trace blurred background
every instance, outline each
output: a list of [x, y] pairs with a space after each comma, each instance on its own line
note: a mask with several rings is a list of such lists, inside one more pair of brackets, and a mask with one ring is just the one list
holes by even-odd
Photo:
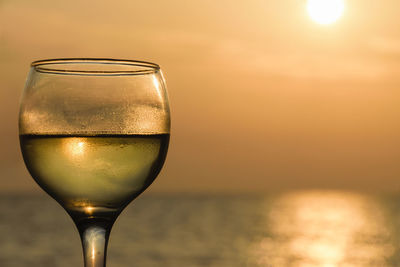
[[[0, 153], [0, 191], [1, 201], [0, 230], [4, 239], [0, 243], [0, 266], [81, 266], [78, 236], [62, 210], [46, 196], [30, 177], [24, 166], [18, 144], [18, 106], [30, 63], [37, 59], [75, 57], [98, 57], [145, 60], [160, 64], [166, 77], [172, 114], [171, 143], [165, 167], [154, 183], [137, 202], [125, 212], [116, 226], [110, 249], [110, 266], [129, 266], [129, 259], [136, 258], [140, 266], [399, 266], [396, 227], [400, 214], [395, 204], [400, 186], [400, 123], [400, 38], [399, 1], [346, 0], [341, 14], [331, 21], [318, 20], [318, 14], [325, 18], [333, 14], [318, 12], [313, 17], [311, 2], [306, 0], [192, 1], [103, 1], [0, 0]], [[39, 206], [49, 211], [43, 215], [33, 212]], [[60, 239], [55, 250], [54, 237]], [[172, 228], [178, 221], [182, 227]], [[125, 234], [133, 230], [131, 239]]]
[[400, 2], [393, 0], [382, 1], [357, 0], [347, 1], [343, 16], [331, 25], [321, 25], [311, 20], [306, 9], [306, 1], [298, 0], [272, 1], [251, 0], [241, 4], [228, 1], [115, 1], [13, 1], [1, 0], [0, 5], [0, 18], [1, 128], [0, 177], [3, 191], [28, 191], [38, 189], [23, 166], [18, 145], [17, 117], [19, 100], [31, 61], [48, 58], [73, 57], [104, 57], [148, 60], [160, 64], [166, 75], [173, 117], [172, 140], [167, 162], [162, 174], [150, 190], [160, 192], [251, 192], [303, 187], [332, 187], [398, 191], [400, 168], [397, 160], [399, 155], [400, 73], [400, 22], [397, 18]]

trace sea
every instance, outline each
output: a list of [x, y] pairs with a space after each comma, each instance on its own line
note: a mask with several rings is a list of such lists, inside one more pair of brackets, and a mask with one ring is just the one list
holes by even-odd
[[[301, 267], [318, 266], [328, 267], [339, 266], [400, 266], [400, 195], [379, 195], [356, 192], [331, 190], [299, 190], [261, 195], [190, 195], [186, 194], [166, 195], [143, 195], [130, 204], [120, 216], [114, 226], [110, 238], [107, 261], [107, 267], [137, 266], [142, 267], [164, 266], [185, 267], [207, 266], [211, 267], [262, 266], [297, 266]], [[9, 195], [0, 195], [0, 266], [11, 267], [37, 267], [49, 266], [60, 267], [83, 266], [81, 246], [77, 231], [72, 221], [61, 207], [53, 200], [45, 195]]]

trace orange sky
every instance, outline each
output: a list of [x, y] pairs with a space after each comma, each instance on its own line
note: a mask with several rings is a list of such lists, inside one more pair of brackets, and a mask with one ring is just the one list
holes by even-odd
[[105, 57], [147, 60], [160, 63], [165, 73], [169, 90], [172, 115], [172, 140], [165, 168], [152, 187], [152, 192], [245, 192], [278, 190], [288, 188], [319, 187], [400, 191], [400, 188], [400, 41], [400, 1], [348, 0], [344, 15], [337, 23], [327, 26], [317, 25], [308, 18], [303, 0], [251, 0], [242, 2], [228, 1], [56, 1], [22, 1], [1, 0], [0, 5], [0, 131], [2, 135], [0, 157], [0, 190], [11, 191], [39, 190], [24, 168], [19, 150], [17, 123], [18, 103], [31, 60], [47, 58], [68, 57]]

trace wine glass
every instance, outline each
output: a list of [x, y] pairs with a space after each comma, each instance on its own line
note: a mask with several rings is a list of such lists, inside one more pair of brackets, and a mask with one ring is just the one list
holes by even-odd
[[159, 66], [153, 63], [129, 60], [73, 58], [36, 61], [32, 63], [23, 94], [20, 108], [19, 121], [20, 144], [24, 160], [28, 170], [39, 186], [58, 202], [72, 218], [80, 234], [83, 247], [85, 267], [103, 267], [106, 263], [106, 252], [108, 239], [112, 225], [123, 209], [152, 183], [160, 171], [165, 159], [169, 142], [170, 124], [170, 114], [165, 82]]

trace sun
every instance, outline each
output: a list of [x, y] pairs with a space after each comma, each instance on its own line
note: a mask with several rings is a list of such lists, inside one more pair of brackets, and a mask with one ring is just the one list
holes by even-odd
[[331, 24], [336, 21], [342, 16], [344, 9], [345, 4], [343, 0], [307, 0], [307, 9], [308, 13], [312, 20], [319, 24], [326, 25]]

